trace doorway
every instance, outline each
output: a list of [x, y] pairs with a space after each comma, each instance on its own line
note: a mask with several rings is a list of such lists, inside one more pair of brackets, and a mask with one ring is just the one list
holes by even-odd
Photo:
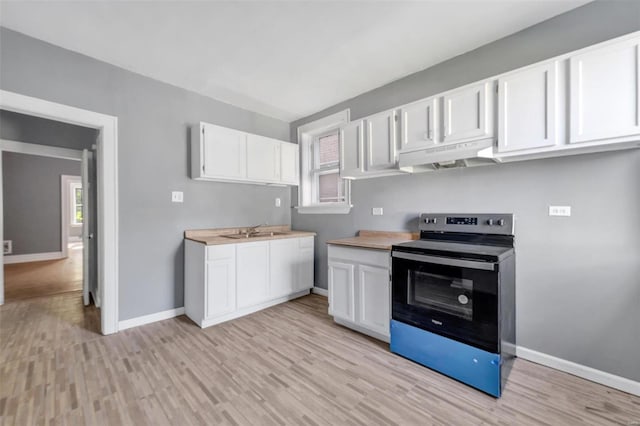
[[[84, 168], [88, 171], [94, 167], [83, 167], [83, 151], [59, 150], [48, 146], [1, 140], [2, 152], [2, 187], [4, 203], [3, 216], [4, 228], [5, 302], [33, 297], [46, 296], [75, 291], [82, 295], [84, 306], [89, 304], [89, 290], [96, 291], [95, 269], [90, 267], [95, 254], [92, 245], [84, 241], [89, 234], [85, 230], [91, 231], [92, 221], [87, 220], [96, 216], [91, 189], [95, 176], [82, 176]], [[3, 125], [12, 124], [15, 128], [42, 127], [46, 135], [54, 134], [38, 119], [18, 115], [10, 116], [0, 110], [0, 118]], [[86, 133], [87, 145], [91, 146], [95, 133]], [[33, 153], [29, 154], [22, 153], [28, 148]], [[87, 156], [87, 161], [92, 162], [94, 158]], [[2, 137], [12, 132], [3, 131]], [[83, 180], [87, 181], [83, 189]]]
[[[81, 126], [88, 127], [98, 130], [98, 136], [96, 146], [97, 160], [96, 167], [97, 183], [96, 187], [97, 219], [97, 231], [100, 236], [97, 246], [96, 264], [98, 289], [96, 298], [101, 307], [100, 314], [101, 334], [111, 334], [118, 331], [118, 249], [117, 158], [117, 118], [107, 115], [6, 91], [0, 89], [0, 109]], [[4, 258], [0, 265], [0, 304], [4, 304]], [[3, 224], [0, 222], [0, 237], [3, 237]], [[3, 201], [0, 193], [0, 210], [3, 206]]]

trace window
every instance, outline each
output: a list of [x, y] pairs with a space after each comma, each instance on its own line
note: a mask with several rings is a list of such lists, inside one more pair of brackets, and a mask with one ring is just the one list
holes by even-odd
[[350, 182], [340, 178], [340, 142], [339, 127], [344, 123], [348, 122], [348, 110], [341, 112], [298, 128], [302, 159], [301, 164], [301, 180], [299, 190], [299, 213], [348, 213], [351, 207], [350, 202]]
[[74, 182], [70, 184], [71, 204], [71, 226], [78, 226], [82, 225], [83, 221], [83, 206], [82, 187], [80, 183]]

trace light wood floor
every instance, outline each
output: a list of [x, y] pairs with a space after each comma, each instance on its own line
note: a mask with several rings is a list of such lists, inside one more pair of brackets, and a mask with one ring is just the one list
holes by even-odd
[[72, 291], [82, 290], [82, 243], [73, 243], [69, 245], [68, 258], [56, 260], [20, 263], [4, 265], [5, 277], [5, 301], [57, 294]]
[[202, 330], [183, 317], [134, 328], [107, 337], [98, 335], [98, 312], [94, 307], [83, 308], [79, 292], [17, 301], [0, 307], [0, 419], [4, 424], [195, 425], [227, 424], [232, 425], [467, 425], [494, 424], [603, 425], [640, 423], [640, 398], [522, 360], [517, 360], [502, 398], [498, 400], [388, 352], [389, 346], [334, 324], [326, 313], [326, 298], [312, 295], [233, 321]]

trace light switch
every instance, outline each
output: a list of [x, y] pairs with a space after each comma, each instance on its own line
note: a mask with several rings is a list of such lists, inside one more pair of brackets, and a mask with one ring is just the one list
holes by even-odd
[[549, 216], [571, 216], [571, 207], [569, 206], [549, 206]]
[[382, 216], [383, 214], [383, 208], [379, 207], [381, 208], [372, 208], [372, 215], [378, 216]]
[[181, 191], [172, 191], [172, 196], [171, 198], [172, 202], [177, 203], [182, 203], [183, 201], [183, 192]]
[[281, 205], [281, 199], [279, 198], [275, 198], [275, 205], [276, 207], [280, 207]]

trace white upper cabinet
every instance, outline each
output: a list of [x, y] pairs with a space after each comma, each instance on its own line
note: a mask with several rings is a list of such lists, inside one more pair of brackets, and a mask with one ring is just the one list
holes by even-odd
[[432, 145], [439, 141], [439, 109], [438, 105], [440, 97], [433, 97], [409, 105], [403, 106], [401, 110], [401, 150], [409, 150], [418, 149]]
[[491, 138], [494, 136], [493, 110], [494, 106], [494, 81], [484, 81], [479, 83], [467, 86], [447, 93], [443, 95], [444, 114], [443, 137], [443, 143], [460, 142]]
[[192, 127], [191, 140], [191, 178], [199, 180], [208, 180], [263, 184], [298, 185], [299, 178], [298, 165], [298, 146], [295, 144], [207, 123], [201, 123]]
[[640, 37], [637, 37], [584, 50], [570, 58], [570, 142], [575, 143], [606, 140], [625, 141], [640, 134], [640, 66], [639, 57]]
[[397, 112], [394, 110], [373, 115], [366, 118], [366, 143], [367, 159], [366, 170], [386, 170], [396, 167], [397, 161], [396, 157], [397, 151], [397, 139], [396, 130]]
[[249, 134], [247, 140], [247, 177], [252, 180], [279, 183], [281, 174], [280, 142], [273, 139], [261, 136]]
[[202, 123], [194, 128], [198, 130], [198, 134], [192, 133], [192, 157], [196, 157], [197, 161], [192, 164], [192, 177], [197, 178], [220, 178], [245, 179], [247, 174], [246, 163], [246, 152], [247, 134], [236, 130], [206, 123]]
[[281, 166], [280, 178], [283, 183], [291, 185], [298, 185], [299, 181], [299, 148], [297, 144], [289, 143], [280, 143], [280, 168]]
[[340, 129], [340, 176], [343, 178], [350, 178], [362, 176], [364, 169], [364, 123], [361, 119], [347, 124]]
[[498, 152], [508, 152], [553, 146], [557, 143], [558, 137], [558, 104], [558, 61], [553, 61], [507, 74], [499, 78], [498, 147]]

